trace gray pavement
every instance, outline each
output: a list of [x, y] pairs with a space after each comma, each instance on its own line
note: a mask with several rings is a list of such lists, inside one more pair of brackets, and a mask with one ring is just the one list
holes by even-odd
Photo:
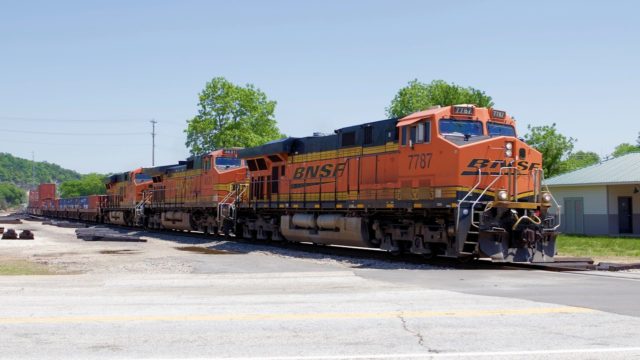
[[[78, 274], [35, 276], [0, 276], [0, 358], [179, 358], [376, 359], [480, 358], [517, 359], [640, 359], [639, 273], [616, 277], [520, 270], [457, 270], [363, 261], [269, 250], [256, 245], [216, 243], [199, 246], [234, 248], [236, 255], [204, 255], [175, 250], [176, 241], [149, 238], [148, 244], [107, 244], [79, 242], [59, 228], [51, 238], [45, 236], [47, 228], [38, 228], [41, 244], [0, 244], [0, 254], [42, 259], [84, 271]], [[137, 251], [118, 255], [99, 255], [102, 250], [127, 249]]]
[[430, 271], [403, 270], [391, 271], [361, 270], [355, 272], [362, 277], [396, 283], [410, 284], [421, 287], [453, 291], [473, 295], [482, 295], [521, 299], [589, 308], [619, 314], [640, 317], [640, 273], [588, 272], [551, 272], [539, 270], [476, 270]]

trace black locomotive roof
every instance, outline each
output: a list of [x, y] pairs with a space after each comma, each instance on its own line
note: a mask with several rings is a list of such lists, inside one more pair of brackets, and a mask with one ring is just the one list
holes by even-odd
[[[285, 153], [290, 154], [301, 154], [333, 150], [346, 147], [363, 146], [365, 147], [383, 145], [389, 142], [397, 142], [396, 118], [383, 120], [347, 127], [335, 130], [333, 134], [328, 135], [304, 137], [300, 138], [291, 137], [273, 141], [260, 146], [238, 150], [238, 156], [241, 158], [253, 158], [273, 154]], [[367, 133], [365, 137], [365, 130]]]
[[181, 165], [175, 164], [170, 164], [172, 165], [167, 165], [159, 166], [151, 168], [143, 168], [143, 172], [148, 175], [151, 176], [156, 176], [161, 175], [166, 173], [171, 169], [179, 166]]
[[242, 149], [238, 150], [238, 156], [242, 158], [247, 158], [258, 157], [262, 156], [266, 154], [287, 153], [291, 152], [292, 145], [296, 139], [290, 137], [272, 141], [260, 146], [249, 148]]

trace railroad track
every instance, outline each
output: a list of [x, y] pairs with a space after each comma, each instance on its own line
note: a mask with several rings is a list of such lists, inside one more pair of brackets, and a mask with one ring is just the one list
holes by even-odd
[[[492, 269], [515, 270], [527, 269], [560, 272], [598, 270], [614, 271], [640, 268], [640, 264], [595, 264], [591, 258], [581, 258], [559, 257], [554, 263], [498, 263], [485, 259], [475, 259], [463, 262], [457, 259], [442, 257], [427, 258], [423, 256], [412, 254], [404, 254], [394, 255], [382, 250], [373, 249], [318, 245], [309, 243], [264, 241], [231, 237], [227, 238], [222, 235], [212, 235], [194, 231], [186, 232], [175, 230], [142, 229], [134, 227], [107, 224], [99, 224], [113, 229], [119, 229], [144, 233], [172, 235], [210, 241], [232, 240], [238, 243], [253, 245], [269, 248], [303, 252], [311, 254], [318, 254], [366, 260], [374, 260], [392, 263], [403, 263], [460, 269]], [[73, 221], [78, 223], [94, 225], [96, 224], [80, 221]]]

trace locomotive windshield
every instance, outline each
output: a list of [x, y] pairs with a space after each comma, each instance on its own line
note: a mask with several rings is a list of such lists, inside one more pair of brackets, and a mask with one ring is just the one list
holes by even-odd
[[237, 158], [223, 157], [217, 157], [215, 160], [215, 164], [218, 169], [227, 169], [240, 167], [242, 164], [242, 160]]
[[514, 127], [510, 125], [503, 124], [492, 122], [488, 122], [487, 125], [488, 132], [489, 136], [511, 136], [515, 137], [516, 135]]
[[152, 181], [152, 179], [149, 175], [142, 173], [140, 173], [135, 175], [135, 182], [138, 184], [143, 182]]
[[457, 120], [451, 119], [442, 119], [439, 123], [440, 134], [444, 135], [475, 136], [479, 136], [483, 135], [483, 127], [482, 122], [476, 121]]

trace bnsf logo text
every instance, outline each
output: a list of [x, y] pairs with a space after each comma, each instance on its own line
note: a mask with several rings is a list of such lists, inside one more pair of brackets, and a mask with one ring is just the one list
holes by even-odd
[[301, 167], [296, 168], [294, 174], [293, 179], [299, 179], [335, 177], [340, 177], [343, 173], [346, 167], [346, 163], [340, 163], [336, 164], [329, 164], [319, 165], [313, 166]]
[[[494, 169], [498, 171], [500, 168], [508, 166], [505, 160], [474, 159], [467, 165], [467, 168], [480, 169]], [[541, 167], [541, 163], [530, 163], [524, 160], [521, 160], [514, 164], [519, 170], [524, 171], [530, 171]], [[478, 171], [471, 171], [467, 170], [462, 173], [462, 175], [476, 175]]]

